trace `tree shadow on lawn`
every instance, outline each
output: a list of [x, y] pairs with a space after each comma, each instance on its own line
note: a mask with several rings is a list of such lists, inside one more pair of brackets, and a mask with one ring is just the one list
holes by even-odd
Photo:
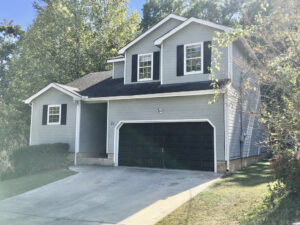
[[272, 182], [274, 179], [271, 173], [269, 162], [265, 161], [262, 161], [255, 164], [249, 166], [233, 173], [228, 174], [222, 177], [222, 182], [219, 182], [214, 185], [216, 187], [222, 185], [232, 186], [231, 185], [247, 186], [251, 187], [266, 183]]

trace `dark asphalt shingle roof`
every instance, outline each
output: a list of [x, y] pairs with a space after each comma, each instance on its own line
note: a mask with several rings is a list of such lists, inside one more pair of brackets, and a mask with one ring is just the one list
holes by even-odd
[[[186, 91], [209, 90], [214, 88], [211, 85], [211, 81], [207, 81], [187, 83], [171, 84], [161, 85], [160, 82], [150, 82], [144, 83], [128, 84], [124, 85], [124, 79], [117, 79], [107, 78], [101, 82], [94, 85], [80, 92], [81, 95], [91, 97], [106, 97], [125, 96], [140, 95], [162, 93], [181, 92]], [[223, 86], [229, 81], [227, 80], [220, 80], [218, 85]]]
[[[212, 81], [207, 81], [173, 84], [169, 84], [161, 85], [159, 81], [143, 83], [139, 83], [129, 84], [124, 85], [124, 79], [112, 79], [112, 71], [105, 71], [103, 72], [97, 72], [88, 74], [67, 84], [69, 86], [77, 89], [76, 92], [83, 96], [94, 97], [108, 97], [125, 96], [140, 95], [162, 93], [181, 92], [186, 91], [209, 90], [214, 88], [211, 85]], [[219, 80], [219, 86], [221, 87], [227, 83], [229, 79]]]
[[76, 88], [80, 90], [78, 91], [82, 91], [104, 80], [112, 76], [112, 71], [104, 71], [102, 72], [96, 72], [88, 74], [67, 84], [67, 86], [75, 87]]

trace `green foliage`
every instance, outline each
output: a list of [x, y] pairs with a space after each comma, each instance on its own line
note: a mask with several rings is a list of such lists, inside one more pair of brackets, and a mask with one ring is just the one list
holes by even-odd
[[169, 14], [172, 13], [182, 16], [190, 17], [194, 17], [224, 25], [231, 26], [236, 24], [240, 24], [251, 23], [254, 17], [260, 8], [260, 1], [246, 0], [216, 0], [212, 1], [208, 0], [147, 0], [143, 6], [143, 18], [141, 24], [141, 30], [144, 31], [148, 29], [154, 25]]
[[277, 157], [274, 161], [272, 166], [273, 170], [273, 173], [276, 179], [277, 179], [284, 184], [285, 184], [285, 188], [290, 192], [300, 193], [300, 161], [299, 156], [298, 156], [291, 151], [287, 151], [283, 153], [277, 156]]
[[283, 184], [279, 182], [277, 182], [269, 186], [269, 192], [265, 197], [263, 201], [258, 204], [248, 213], [244, 217], [241, 221], [241, 224], [250, 225], [283, 225], [290, 224], [298, 221], [293, 221], [293, 218], [300, 218], [300, 197], [299, 193], [288, 192]]
[[[5, 19], [4, 21], [0, 26], [0, 80], [3, 79], [8, 69], [8, 64], [10, 60], [11, 55], [17, 47], [16, 41], [22, 36], [24, 32], [22, 31], [20, 26], [16, 25], [13, 25], [13, 22], [11, 21], [8, 23]], [[0, 96], [1, 94], [1, 88], [0, 90]]]
[[9, 162], [11, 163], [11, 167], [6, 170], [0, 171], [0, 179], [4, 180], [5, 179], [9, 179], [23, 176], [33, 174], [38, 172], [43, 171], [62, 168], [66, 168], [70, 163], [67, 159], [69, 146], [66, 144], [58, 143], [56, 144], [48, 144], [38, 145], [20, 148], [13, 151], [9, 156]]
[[185, 1], [181, 0], [146, 0], [145, 4], [144, 4], [142, 9], [143, 13], [143, 18], [141, 24], [141, 28], [143, 33], [161, 20], [168, 15], [172, 13], [178, 15], [182, 15], [186, 7], [186, 5]]

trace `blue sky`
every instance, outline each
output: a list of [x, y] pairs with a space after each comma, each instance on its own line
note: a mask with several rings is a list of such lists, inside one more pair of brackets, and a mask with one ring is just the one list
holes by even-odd
[[[33, 0], [0, 0], [0, 22], [2, 22], [5, 17], [8, 21], [13, 20], [14, 24], [18, 24], [22, 26], [23, 29], [26, 29], [33, 21], [36, 16], [36, 13], [32, 6]], [[141, 13], [142, 6], [145, 1], [146, 0], [130, 0], [129, 5], [129, 10], [132, 11], [136, 10]]]

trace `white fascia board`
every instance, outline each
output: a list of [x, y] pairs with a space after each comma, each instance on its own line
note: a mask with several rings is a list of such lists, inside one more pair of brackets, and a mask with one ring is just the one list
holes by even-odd
[[187, 96], [206, 95], [210, 95], [215, 94], [216, 91], [218, 91], [218, 93], [224, 93], [224, 89], [220, 89], [216, 90], [215, 89], [212, 89], [208, 90], [193, 91], [177, 92], [163, 93], [151, 94], [137, 95], [127, 96], [123, 96], [105, 97], [101, 97], [89, 98], [82, 100], [88, 103], [106, 102], [108, 101], [119, 100], [138, 99], [156, 98], [169, 97], [176, 97]]
[[125, 60], [125, 56], [124, 58], [110, 59], [107, 60], [107, 63], [111, 63], [120, 62], [124, 62]]
[[32, 102], [32, 100], [33, 100], [42, 94], [47, 91], [51, 88], [55, 88], [55, 89], [72, 97], [73, 97], [74, 100], [80, 100], [81, 98], [81, 96], [79, 94], [77, 95], [74, 94], [67, 90], [66, 90], [63, 88], [59, 86], [54, 83], [52, 83], [50, 84], [32, 96], [22, 102], [26, 103], [24, 104], [28, 104]]
[[144, 33], [142, 34], [134, 40], [118, 51], [118, 54], [124, 54], [126, 50], [142, 39], [149, 34], [162, 25], [166, 22], [171, 19], [175, 19], [180, 21], [184, 21], [188, 19], [187, 18], [179, 16], [172, 14], [170, 14], [158, 23]]
[[172, 30], [156, 40], [155, 39], [154, 45], [161, 45], [161, 44], [164, 40], [168, 38], [180, 30], [187, 26], [191, 23], [193, 22], [210, 27], [227, 32], [232, 28], [228, 27], [217, 24], [207, 21], [199, 19], [192, 17], [189, 19], [188, 19], [184, 22], [178, 26], [176, 27]]

